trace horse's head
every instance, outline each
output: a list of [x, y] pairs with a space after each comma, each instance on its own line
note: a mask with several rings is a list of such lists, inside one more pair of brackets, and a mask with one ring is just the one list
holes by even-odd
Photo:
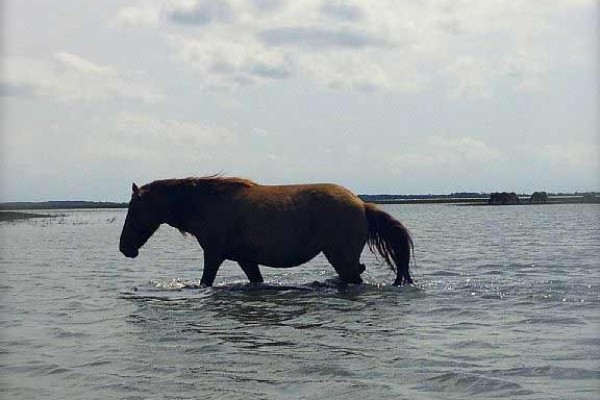
[[121, 235], [120, 240], [120, 251], [127, 257], [133, 258], [137, 257], [139, 250], [159, 227], [161, 223], [158, 219], [147, 193], [143, 194], [141, 190], [134, 184], [132, 187], [133, 192], [129, 204], [128, 211]]

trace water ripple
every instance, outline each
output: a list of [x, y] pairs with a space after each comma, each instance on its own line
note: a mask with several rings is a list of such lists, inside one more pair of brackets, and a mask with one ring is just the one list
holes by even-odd
[[600, 227], [598, 208], [584, 206], [503, 208], [387, 205], [385, 209], [411, 226], [416, 245], [415, 286], [392, 288], [393, 273], [366, 251], [361, 259], [367, 266], [364, 285], [342, 285], [322, 255], [305, 266], [286, 270], [262, 269], [267, 284], [250, 286], [236, 263], [225, 262], [213, 288], [199, 288], [202, 254], [196, 243], [165, 227], [149, 240], [136, 260], [124, 259], [118, 252], [119, 231], [125, 216], [123, 210], [63, 212], [63, 217], [0, 226], [4, 246], [0, 257], [2, 301], [0, 305], [2, 395], [7, 398], [82, 399], [210, 398], [311, 399], [462, 399], [466, 398], [565, 399], [589, 400], [600, 397], [600, 315], [600, 259], [597, 246]]

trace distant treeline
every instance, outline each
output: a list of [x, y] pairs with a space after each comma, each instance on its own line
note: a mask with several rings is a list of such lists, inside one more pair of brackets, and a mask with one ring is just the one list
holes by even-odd
[[410, 200], [426, 200], [449, 199], [488, 199], [491, 194], [468, 192], [458, 192], [445, 195], [435, 195], [431, 194], [419, 195], [394, 195], [390, 194], [362, 195], [358, 195], [362, 200], [367, 202], [376, 201]]
[[[457, 192], [455, 193], [440, 195], [436, 194], [414, 195], [394, 195], [390, 194], [360, 195], [358, 196], [365, 201], [390, 200], [415, 200], [456, 199], [489, 199], [492, 193], [462, 192]], [[573, 193], [553, 193], [549, 192], [546, 194], [550, 197], [583, 197], [587, 195], [593, 195], [596, 197], [600, 197], [600, 192], [585, 192], [581, 193], [577, 192]], [[531, 195], [522, 193], [517, 195], [522, 198], [529, 198]]]
[[[513, 192], [491, 193], [458, 192], [447, 195], [391, 195], [387, 194], [371, 195], [360, 195], [359, 197], [364, 201], [378, 203], [454, 203], [477, 204], [512, 204], [533, 203], [537, 204], [546, 203], [552, 204], [563, 203], [598, 203], [600, 199], [600, 193], [596, 192], [577, 193], [558, 193], [536, 192], [532, 194], [517, 194]], [[510, 201], [503, 198], [505, 197], [511, 197]]]

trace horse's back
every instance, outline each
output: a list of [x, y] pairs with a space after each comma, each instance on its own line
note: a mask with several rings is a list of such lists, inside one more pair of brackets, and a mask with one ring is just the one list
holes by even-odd
[[342, 186], [330, 183], [316, 183], [314, 184], [266, 185], [257, 185], [246, 190], [249, 192], [273, 198], [277, 198], [281, 196], [291, 196], [296, 198], [301, 197], [311, 197], [336, 199], [340, 201], [360, 202], [360, 199], [350, 191]]
[[266, 185], [259, 185], [247, 189], [248, 194], [247, 201], [251, 202], [255, 202], [256, 207], [270, 209], [273, 211], [279, 211], [292, 214], [296, 212], [306, 213], [311, 215], [318, 214], [325, 212], [336, 214], [343, 211], [354, 210], [355, 212], [364, 213], [364, 204], [361, 199], [344, 187], [335, 184], [325, 183], [317, 184], [287, 185], [268, 186]]

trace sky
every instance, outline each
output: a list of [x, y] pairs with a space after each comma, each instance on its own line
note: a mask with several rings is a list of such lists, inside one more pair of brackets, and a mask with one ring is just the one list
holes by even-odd
[[599, 191], [599, 61], [598, 42], [599, 2], [595, 0], [293, 0], [183, 0], [161, 1], [127, 0], [80, 1], [6, 0], [2, 2], [0, 201], [84, 200], [127, 201], [132, 182], [143, 184], [157, 179], [220, 174], [245, 177], [264, 184], [335, 182], [362, 194], [441, 194], [457, 192], [532, 191], [567, 192]]

